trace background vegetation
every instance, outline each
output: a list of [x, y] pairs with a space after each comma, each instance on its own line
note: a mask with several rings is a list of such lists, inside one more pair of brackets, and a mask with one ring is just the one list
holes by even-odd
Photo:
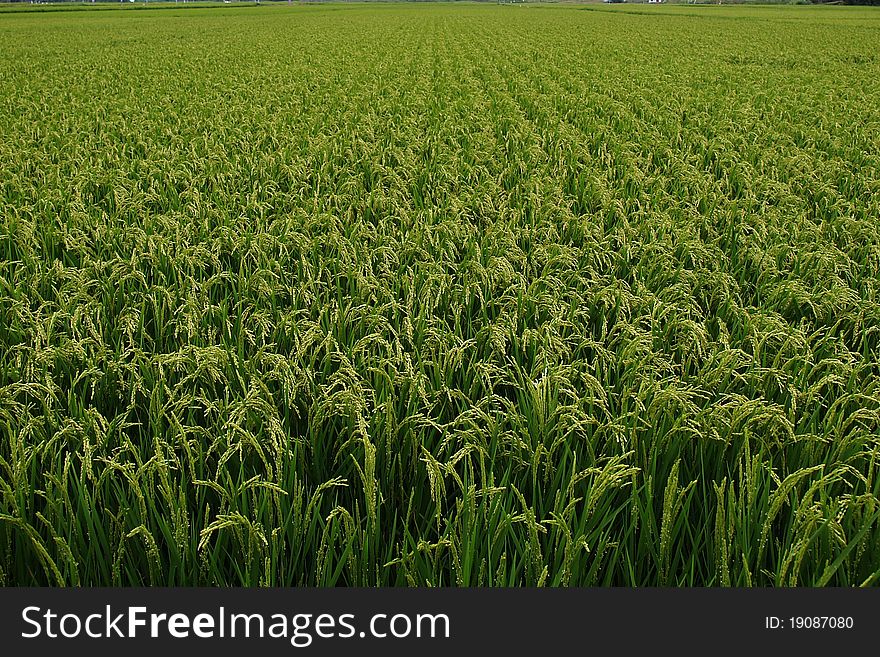
[[0, 582], [7, 585], [873, 585], [880, 574], [880, 59], [876, 46], [880, 17], [870, 10], [817, 8], [546, 8], [479, 6], [325, 7], [258, 10], [11, 13], [0, 20], [0, 425]]

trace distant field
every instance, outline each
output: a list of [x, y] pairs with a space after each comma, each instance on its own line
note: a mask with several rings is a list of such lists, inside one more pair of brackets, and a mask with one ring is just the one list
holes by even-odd
[[843, 585], [876, 585], [880, 569], [880, 9], [739, 7], [283, 6], [210, 10], [13, 12], [0, 15], [0, 470], [0, 584], [11, 585]]

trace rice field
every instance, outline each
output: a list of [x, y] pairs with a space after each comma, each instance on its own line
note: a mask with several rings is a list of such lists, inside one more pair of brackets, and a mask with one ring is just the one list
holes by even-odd
[[288, 5], [244, 8], [0, 13], [0, 446], [0, 585], [437, 586], [872, 586], [880, 571], [880, 10], [837, 7]]

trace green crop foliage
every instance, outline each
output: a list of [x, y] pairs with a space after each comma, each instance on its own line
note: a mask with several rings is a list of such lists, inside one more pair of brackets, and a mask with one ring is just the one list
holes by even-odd
[[495, 586], [871, 586], [880, 577], [880, 14], [867, 8], [815, 8], [287, 5], [206, 10], [14, 12], [0, 13], [0, 473], [0, 585]]

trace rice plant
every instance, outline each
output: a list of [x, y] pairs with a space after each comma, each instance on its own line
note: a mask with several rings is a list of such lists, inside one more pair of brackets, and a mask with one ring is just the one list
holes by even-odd
[[861, 8], [390, 6], [286, 6], [247, 9], [29, 12], [0, 13], [0, 376], [0, 585], [442, 586], [872, 586], [880, 580], [880, 55], [875, 55], [880, 16]]

